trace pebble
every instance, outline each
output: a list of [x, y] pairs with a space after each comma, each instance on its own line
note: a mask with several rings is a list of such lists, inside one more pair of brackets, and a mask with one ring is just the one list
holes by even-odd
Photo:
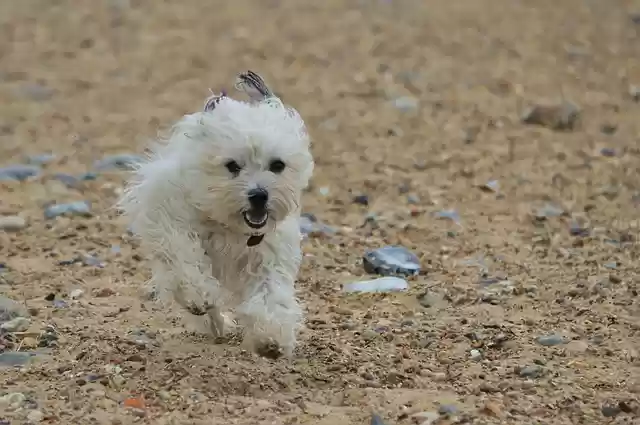
[[629, 88], [629, 96], [636, 102], [640, 102], [640, 86], [631, 85]]
[[385, 424], [381, 417], [378, 415], [374, 413], [371, 418], [370, 425], [385, 425]]
[[557, 131], [564, 130], [573, 130], [580, 116], [580, 111], [578, 107], [571, 102], [566, 101], [558, 104], [540, 105], [542, 104], [535, 105], [528, 109], [521, 117], [522, 122], [526, 124], [543, 126]]
[[30, 155], [26, 157], [26, 162], [33, 165], [45, 165], [55, 160], [56, 158], [55, 154], [49, 153], [43, 153], [45, 154]]
[[53, 179], [58, 181], [64, 184], [66, 187], [71, 188], [75, 188], [78, 186], [79, 182], [80, 179], [72, 175], [64, 173], [57, 173], [52, 176]]
[[491, 180], [486, 183], [482, 185], [480, 185], [480, 189], [481, 189], [486, 192], [490, 192], [495, 193], [499, 192], [500, 188], [500, 185], [498, 180]]
[[367, 280], [345, 284], [343, 287], [343, 291], [349, 293], [355, 293], [386, 292], [403, 291], [408, 289], [408, 283], [406, 280], [396, 277], [389, 276], [371, 280]]
[[440, 420], [440, 414], [433, 412], [422, 412], [411, 415], [411, 418], [419, 425], [431, 425], [435, 423]]
[[397, 98], [393, 100], [393, 106], [397, 109], [403, 112], [409, 112], [414, 111], [418, 109], [419, 103], [417, 99], [413, 97], [407, 96], [403, 96]]
[[363, 265], [366, 272], [372, 274], [377, 274], [385, 276], [398, 275], [415, 275], [419, 273], [421, 269], [418, 257], [414, 254], [405, 248], [400, 246], [387, 246], [366, 252], [363, 257]]
[[546, 203], [541, 207], [536, 209], [534, 213], [536, 218], [540, 220], [543, 220], [547, 218], [553, 217], [557, 217], [561, 216], [565, 213], [564, 209], [555, 205], [550, 203]]
[[601, 412], [604, 417], [610, 418], [615, 417], [622, 412], [618, 405], [605, 405], [601, 407]]
[[302, 214], [300, 218], [300, 230], [303, 235], [315, 236], [319, 235], [323, 235], [328, 236], [336, 233], [335, 229], [318, 221], [316, 217], [311, 214]]
[[455, 210], [442, 210], [435, 213], [436, 218], [450, 220], [457, 224], [461, 224], [461, 219], [458, 212]]
[[74, 289], [69, 293], [69, 297], [72, 299], [77, 299], [81, 297], [84, 293], [85, 292], [81, 289]]
[[110, 170], [114, 169], [129, 170], [133, 169], [135, 165], [145, 160], [140, 156], [131, 154], [119, 154], [115, 155], [109, 156], [95, 162], [94, 164], [94, 168], [100, 171]]
[[20, 408], [24, 404], [26, 400], [26, 396], [22, 393], [18, 392], [13, 392], [0, 397], [0, 406], [7, 410], [15, 410]]
[[24, 306], [18, 302], [4, 296], [0, 295], [0, 324], [11, 320], [17, 317], [24, 317], [28, 316], [28, 312]]
[[27, 418], [28, 422], [33, 423], [38, 423], [42, 421], [44, 417], [44, 414], [38, 410], [32, 410], [27, 416]]
[[28, 178], [37, 176], [41, 173], [41, 168], [37, 166], [31, 165], [11, 165], [13, 166], [0, 167], [0, 181], [23, 181], [28, 179]]
[[27, 224], [26, 220], [22, 217], [15, 215], [11, 216], [0, 216], [0, 231], [11, 232], [16, 232], [25, 228]]
[[560, 335], [553, 334], [551, 335], [541, 336], [536, 339], [536, 340], [540, 345], [547, 346], [555, 346], [560, 345], [565, 343], [565, 339]]
[[21, 366], [26, 364], [37, 354], [29, 352], [20, 352], [12, 351], [8, 352], [0, 353], [0, 367], [6, 367]]
[[482, 353], [478, 350], [477, 349], [474, 349], [470, 350], [470, 359], [474, 361], [478, 361], [482, 359], [483, 357]]
[[40, 84], [34, 83], [25, 83], [17, 89], [17, 93], [22, 96], [29, 99], [36, 101], [42, 101], [50, 99], [54, 95], [54, 90], [50, 88]]
[[22, 332], [26, 331], [29, 327], [31, 323], [30, 319], [23, 317], [16, 317], [0, 325], [0, 329], [7, 332]]
[[369, 199], [367, 195], [357, 195], [353, 197], [353, 203], [362, 205], [367, 206], [369, 205]]
[[517, 370], [518, 375], [522, 377], [533, 378], [537, 378], [543, 375], [544, 371], [544, 370], [541, 366], [537, 365], [528, 365]]
[[609, 157], [614, 157], [616, 156], [616, 152], [615, 149], [611, 148], [605, 148], [607, 147], [600, 149], [600, 153], [602, 156]]
[[71, 215], [89, 217], [92, 215], [91, 211], [91, 207], [88, 201], [78, 201], [76, 202], [58, 204], [52, 205], [46, 208], [44, 212], [45, 218], [50, 219], [65, 215]]
[[456, 415], [459, 411], [459, 410], [455, 405], [451, 405], [445, 404], [447, 405], [440, 405], [438, 409], [438, 413], [441, 415], [451, 416]]

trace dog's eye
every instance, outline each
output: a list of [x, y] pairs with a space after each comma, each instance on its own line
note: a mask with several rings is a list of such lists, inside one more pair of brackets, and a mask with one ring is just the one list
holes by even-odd
[[272, 173], [278, 174], [282, 172], [285, 168], [285, 163], [281, 160], [277, 159], [272, 161], [269, 166], [269, 171], [274, 172]]
[[239, 174], [242, 168], [241, 167], [237, 162], [232, 160], [226, 163], [225, 166], [229, 172], [235, 176]]

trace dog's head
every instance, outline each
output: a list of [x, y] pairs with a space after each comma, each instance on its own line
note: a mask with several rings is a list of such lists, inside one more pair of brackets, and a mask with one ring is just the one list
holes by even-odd
[[192, 151], [188, 153], [194, 166], [192, 170], [183, 170], [192, 177], [185, 179], [194, 186], [187, 188], [192, 195], [192, 201], [210, 220], [220, 223], [232, 231], [248, 235], [261, 235], [271, 231], [291, 213], [298, 210], [302, 191], [308, 184], [314, 165], [310, 150], [310, 141], [303, 121], [295, 110], [284, 105], [268, 88], [260, 77], [253, 73], [240, 74], [237, 86], [252, 97], [252, 102], [234, 100], [223, 94], [209, 98], [204, 111], [187, 116], [173, 131], [181, 131]]

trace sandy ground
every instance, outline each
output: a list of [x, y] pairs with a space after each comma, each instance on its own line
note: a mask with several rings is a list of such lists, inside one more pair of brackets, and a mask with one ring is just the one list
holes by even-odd
[[[374, 411], [386, 424], [640, 424], [640, 318], [638, 244], [640, 96], [632, 86], [640, 81], [640, 3], [620, 0], [322, 1], [23, 0], [0, 3], [0, 165], [25, 164], [29, 155], [55, 154], [40, 175], [22, 182], [0, 182], [0, 215], [25, 218], [21, 230], [0, 232], [0, 295], [20, 302], [26, 320], [0, 333], [0, 424], [301, 424], [334, 425], [369, 424]], [[337, 232], [313, 235], [304, 243], [305, 259], [297, 287], [307, 310], [307, 325], [294, 361], [269, 360], [186, 330], [178, 312], [163, 309], [142, 291], [150, 270], [125, 224], [112, 209], [126, 173], [104, 170], [68, 186], [55, 173], [79, 176], [94, 169], [94, 161], [117, 153], [141, 153], [146, 143], [182, 115], [201, 108], [209, 88], [230, 90], [235, 74], [247, 68], [261, 72], [281, 96], [304, 115], [313, 137], [317, 169], [304, 208]], [[342, 294], [342, 284], [365, 278], [363, 252], [389, 244], [405, 246], [419, 256], [423, 271], [410, 279], [409, 291], [385, 294]], [[90, 200], [93, 215], [46, 219], [43, 210], [52, 203]], [[542, 126], [521, 121], [529, 106], [560, 103], [563, 99], [579, 107], [579, 118], [543, 108]], [[438, 217], [441, 212], [456, 211], [455, 220]], [[552, 120], [572, 127], [554, 130]], [[365, 194], [369, 205], [352, 201]]]

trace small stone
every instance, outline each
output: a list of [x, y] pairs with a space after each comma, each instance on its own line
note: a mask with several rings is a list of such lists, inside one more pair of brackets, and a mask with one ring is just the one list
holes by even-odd
[[21, 230], [25, 228], [27, 224], [26, 220], [22, 217], [15, 215], [11, 216], [0, 216], [0, 231], [11, 232], [16, 232]]
[[631, 85], [629, 88], [629, 94], [633, 101], [638, 102], [640, 102], [640, 86]]
[[417, 256], [403, 247], [399, 246], [386, 246], [365, 253], [363, 257], [363, 265], [366, 272], [372, 274], [377, 274], [385, 276], [396, 275], [415, 275], [419, 273], [421, 268]]
[[453, 210], [442, 210], [435, 213], [436, 218], [450, 220], [457, 224], [461, 224], [461, 220], [459, 215], [457, 211]]
[[72, 175], [63, 173], [57, 173], [52, 176], [52, 179], [56, 180], [60, 182], [69, 188], [77, 188], [79, 184], [79, 179], [76, 177]]
[[25, 307], [21, 304], [9, 298], [0, 295], [0, 323], [6, 322], [17, 317], [27, 317], [28, 313]]
[[565, 348], [568, 353], [575, 354], [580, 354], [584, 353], [589, 349], [589, 345], [587, 342], [578, 340], [573, 340], [575, 341], [571, 341], [566, 344]]
[[479, 350], [475, 349], [471, 349], [473, 350], [470, 350], [470, 359], [473, 361], [480, 361], [483, 357], [482, 353]]
[[369, 199], [367, 195], [358, 195], [353, 197], [353, 201], [354, 203], [366, 206], [370, 205], [369, 204]]
[[440, 405], [438, 409], [438, 413], [441, 415], [448, 416], [453, 416], [459, 413], [459, 409], [454, 405], [444, 404], [446, 405]]
[[416, 195], [411, 194], [407, 196], [407, 201], [409, 204], [416, 205], [421, 203], [420, 198]]
[[621, 409], [620, 409], [619, 405], [603, 405], [601, 409], [602, 414], [604, 417], [611, 418], [615, 417], [621, 413]]
[[537, 378], [543, 375], [544, 374], [544, 370], [541, 366], [537, 365], [530, 365], [521, 368], [517, 371], [518, 375], [522, 377], [531, 378]]
[[38, 410], [32, 410], [27, 416], [27, 418], [28, 422], [33, 423], [38, 423], [42, 421], [44, 417], [44, 414]]
[[37, 354], [29, 352], [17, 352], [13, 351], [9, 352], [0, 353], [0, 367], [6, 367], [21, 366], [26, 364]]
[[481, 190], [486, 191], [484, 192], [498, 193], [500, 190], [500, 185], [498, 180], [490, 180], [484, 184], [479, 186]]
[[522, 122], [526, 124], [543, 126], [557, 131], [566, 130], [573, 130], [580, 116], [580, 110], [576, 105], [570, 102], [564, 102], [559, 104], [539, 105], [535, 105], [528, 109], [521, 117]]
[[109, 156], [102, 159], [94, 163], [94, 168], [100, 171], [113, 170], [113, 169], [128, 170], [132, 170], [136, 165], [140, 163], [144, 160], [141, 156], [129, 154], [119, 154], [117, 155]]
[[88, 217], [92, 216], [90, 203], [86, 201], [78, 201], [76, 202], [60, 204], [55, 204], [45, 208], [44, 214], [46, 219], [52, 219], [57, 217], [66, 215], [71, 216], [81, 216]]
[[28, 179], [39, 175], [41, 171], [41, 167], [30, 165], [11, 165], [13, 166], [0, 167], [0, 181], [23, 181]]
[[170, 401], [172, 398], [171, 394], [169, 392], [162, 390], [158, 392], [158, 396], [161, 400], [166, 401]]
[[16, 90], [17, 94], [34, 101], [44, 101], [49, 99], [54, 95], [54, 90], [48, 87], [35, 83], [25, 83]]
[[321, 236], [319, 235], [327, 236], [335, 234], [336, 230], [329, 226], [322, 223], [318, 221], [316, 217], [311, 214], [302, 214], [300, 218], [300, 230], [303, 235], [308, 236]]
[[102, 288], [95, 293], [95, 296], [99, 298], [109, 297], [115, 294], [116, 293], [113, 289], [109, 288]]
[[84, 293], [85, 292], [81, 289], [74, 289], [69, 293], [69, 297], [72, 299], [77, 299], [81, 297]]
[[419, 425], [431, 425], [439, 421], [440, 417], [439, 413], [424, 411], [426, 412], [421, 412], [411, 415], [411, 418]]
[[566, 342], [564, 338], [560, 335], [552, 334], [553, 335], [541, 336], [536, 339], [536, 340], [540, 345], [547, 346], [555, 346], [563, 344]]
[[534, 211], [535, 218], [541, 221], [548, 219], [546, 218], [557, 217], [562, 216], [566, 211], [562, 208], [550, 203], [547, 203], [542, 206]]
[[607, 147], [600, 149], [600, 153], [602, 156], [609, 157], [614, 157], [616, 156], [616, 152], [615, 149], [611, 148], [605, 148]]
[[374, 413], [371, 418], [370, 425], [385, 425], [385, 424], [381, 417], [378, 415]]
[[361, 281], [345, 284], [343, 287], [343, 291], [349, 293], [353, 293], [388, 292], [403, 291], [408, 289], [408, 282], [402, 278], [396, 277], [388, 276], [376, 279]]
[[43, 153], [45, 154], [31, 155], [26, 157], [26, 162], [33, 165], [37, 165], [40, 166], [45, 165], [55, 160], [56, 158], [55, 154], [49, 153]]
[[23, 406], [23, 405], [27, 399], [23, 393], [17, 392], [12, 392], [14, 393], [9, 393], [0, 397], [0, 405], [3, 409], [1, 410], [16, 410]]
[[419, 106], [419, 103], [417, 99], [409, 96], [403, 96], [397, 98], [393, 100], [393, 106], [402, 112], [409, 112], [417, 110]]
[[29, 327], [31, 323], [30, 319], [23, 317], [16, 317], [0, 325], [0, 329], [6, 332], [22, 332], [26, 331]]
[[38, 342], [35, 338], [31, 337], [25, 337], [21, 342], [22, 349], [23, 348], [33, 349], [38, 347]]

